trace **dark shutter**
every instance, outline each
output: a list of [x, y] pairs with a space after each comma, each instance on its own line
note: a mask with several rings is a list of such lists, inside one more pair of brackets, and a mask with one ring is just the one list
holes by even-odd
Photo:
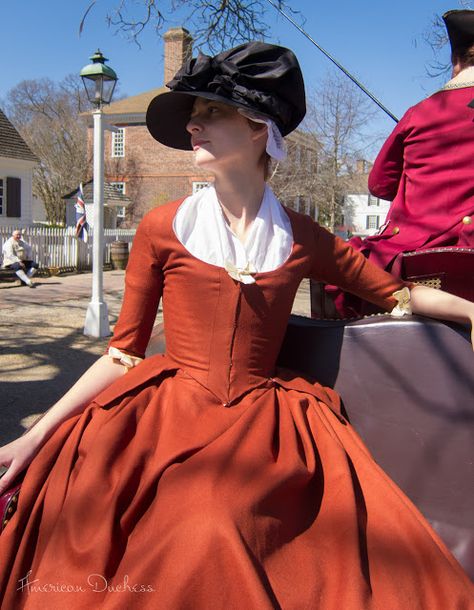
[[21, 218], [21, 179], [13, 177], [7, 177], [7, 181], [6, 200], [7, 204], [6, 213], [7, 217]]

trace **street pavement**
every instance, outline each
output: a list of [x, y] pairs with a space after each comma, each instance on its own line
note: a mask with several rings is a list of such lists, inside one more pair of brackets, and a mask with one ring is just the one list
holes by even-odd
[[[85, 336], [83, 330], [85, 315], [91, 294], [92, 277], [89, 273], [36, 278], [36, 289], [31, 289], [10, 283], [0, 283], [0, 446], [17, 437], [42, 413], [53, 404], [106, 349], [108, 338], [98, 339]], [[117, 320], [123, 295], [124, 281], [124, 270], [104, 271], [104, 293], [109, 312], [111, 330]], [[300, 286], [292, 312], [301, 315], [310, 315], [309, 282], [305, 281]], [[162, 321], [161, 307], [157, 315], [157, 323]]]

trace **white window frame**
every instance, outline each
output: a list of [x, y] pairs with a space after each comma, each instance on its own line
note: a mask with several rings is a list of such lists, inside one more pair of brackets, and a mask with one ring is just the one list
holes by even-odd
[[112, 132], [111, 145], [111, 158], [121, 158], [125, 157], [125, 128], [120, 126], [117, 130]]
[[[122, 195], [126, 195], [126, 182], [122, 181], [113, 181], [108, 183], [115, 187]], [[125, 220], [126, 216], [126, 206], [118, 206], [115, 208], [116, 212], [116, 219], [121, 221]]]
[[126, 193], [126, 182], [122, 181], [117, 181], [113, 182], [109, 182], [109, 184], [117, 188], [118, 191], [123, 195], [127, 194]]
[[199, 190], [201, 190], [210, 186], [211, 182], [207, 181], [193, 181], [192, 184], [192, 194], [196, 194]]
[[367, 230], [374, 229], [378, 230], [380, 225], [380, 216], [376, 215], [367, 215], [366, 220], [366, 228]]
[[304, 196], [302, 197], [304, 208], [304, 212], [306, 215], [310, 215], [311, 209], [311, 204], [310, 197], [308, 196]]
[[299, 144], [297, 144], [295, 150], [294, 158], [294, 162], [297, 164], [299, 164], [301, 163], [302, 153], [302, 146]]
[[0, 176], [0, 217], [2, 217], [6, 216], [6, 180], [4, 177]]
[[116, 209], [116, 218], [119, 219], [124, 220], [126, 217], [126, 206], [117, 206]]
[[374, 196], [370, 194], [368, 194], [368, 206], [378, 206], [380, 205], [380, 201], [379, 198]]

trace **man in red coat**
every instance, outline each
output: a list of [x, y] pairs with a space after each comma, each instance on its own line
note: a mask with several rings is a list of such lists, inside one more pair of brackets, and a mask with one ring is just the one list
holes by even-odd
[[[376, 235], [363, 239], [356, 237], [350, 240], [353, 247], [364, 252], [370, 260], [385, 269], [396, 271], [395, 259], [399, 253], [442, 246], [474, 247], [474, 112], [470, 104], [474, 97], [474, 10], [452, 10], [443, 15], [451, 46], [452, 78], [443, 88], [407, 111], [381, 149], [369, 177], [369, 190], [374, 196], [392, 201], [385, 223]], [[337, 297], [336, 306], [340, 314], [348, 316], [366, 312], [358, 308], [357, 299], [342, 295], [329, 286], [327, 291]]]
[[372, 261], [388, 269], [398, 253], [440, 246], [474, 246], [474, 113], [469, 104], [474, 97], [474, 10], [455, 10], [443, 15], [452, 47], [453, 78], [439, 91], [407, 111], [381, 149], [369, 177], [369, 190], [374, 196], [393, 201], [385, 222], [379, 234], [363, 240], [351, 240], [359, 249], [367, 250]]

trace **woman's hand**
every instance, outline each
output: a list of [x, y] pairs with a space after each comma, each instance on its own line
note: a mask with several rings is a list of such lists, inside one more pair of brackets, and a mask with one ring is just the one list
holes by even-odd
[[43, 444], [36, 440], [33, 435], [27, 433], [22, 436], [0, 448], [0, 465], [7, 468], [6, 472], [0, 479], [0, 494], [4, 492], [10, 488], [17, 478], [29, 465]]
[[126, 367], [116, 363], [108, 356], [102, 356], [92, 365], [62, 398], [48, 411], [22, 436], [16, 440], [0, 448], [0, 465], [9, 468], [0, 480], [0, 494], [10, 487], [20, 473], [27, 468], [40, 449], [59, 426], [67, 419], [82, 412], [85, 408], [98, 394], [126, 372]]

